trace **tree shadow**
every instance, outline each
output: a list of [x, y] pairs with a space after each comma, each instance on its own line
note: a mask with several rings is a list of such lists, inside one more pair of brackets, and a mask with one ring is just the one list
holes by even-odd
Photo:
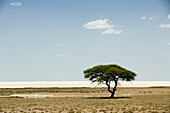
[[107, 97], [87, 97], [87, 99], [130, 99], [132, 97], [113, 97], [115, 98]]

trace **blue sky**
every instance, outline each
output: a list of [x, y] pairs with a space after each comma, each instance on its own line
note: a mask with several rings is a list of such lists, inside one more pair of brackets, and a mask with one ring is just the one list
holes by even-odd
[[137, 73], [136, 81], [170, 81], [170, 7], [169, 9], [170, 3], [166, 0], [130, 0], [126, 1], [122, 0], [85, 0], [83, 1], [77, 0], [2, 0], [0, 2], [0, 74], [1, 78], [0, 81], [78, 81], [85, 80], [83, 77], [83, 70], [84, 70], [95, 65], [104, 64], [118, 64]]

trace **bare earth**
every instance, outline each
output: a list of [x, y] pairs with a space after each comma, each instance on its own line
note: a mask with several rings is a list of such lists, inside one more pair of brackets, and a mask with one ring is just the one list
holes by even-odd
[[117, 89], [115, 98], [113, 99], [107, 98], [111, 95], [107, 92], [107, 88], [28, 88], [4, 89], [0, 89], [0, 113], [7, 112], [20, 112], [43, 113], [47, 112], [52, 113], [75, 113], [73, 112], [82, 113], [94, 113], [98, 112], [103, 113], [140, 113], [138, 112], [147, 113], [170, 113], [170, 87], [155, 87], [153, 88], [119, 88]]

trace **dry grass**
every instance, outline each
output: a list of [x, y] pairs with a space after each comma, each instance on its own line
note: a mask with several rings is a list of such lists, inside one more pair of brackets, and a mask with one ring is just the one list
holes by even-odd
[[[119, 112], [126, 113], [142, 112], [157, 113], [166, 113], [170, 112], [170, 87], [164, 87], [160, 88], [119, 88], [116, 92], [116, 98], [114, 99], [107, 98], [110, 94], [108, 93], [106, 88], [28, 88], [22, 89], [24, 88], [18, 89], [0, 89], [0, 95], [24, 94], [40, 94], [61, 95], [61, 97], [49, 98], [19, 98], [15, 97], [11, 98], [0, 98], [0, 112], [30, 112], [34, 113], [39, 112], [39, 113], [48, 112], [52, 113], [65, 112], [73, 113], [74, 112], [80, 113], [81, 112], [89, 112], [94, 113], [98, 112], [105, 113], [115, 113]], [[74, 97], [69, 96], [74, 94]], [[62, 96], [65, 95], [65, 97]]]

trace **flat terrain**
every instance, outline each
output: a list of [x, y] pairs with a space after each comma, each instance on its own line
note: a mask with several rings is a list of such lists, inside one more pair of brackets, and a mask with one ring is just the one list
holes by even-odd
[[145, 113], [145, 112], [154, 113], [170, 113], [170, 87], [153, 87], [151, 88], [119, 88], [117, 89], [115, 98], [114, 99], [106, 98], [110, 96], [111, 95], [107, 92], [107, 88], [28, 88], [4, 89], [0, 89], [0, 112], [30, 112], [34, 113], [39, 112], [39, 113], [43, 112], [56, 113], [60, 112], [64, 113], [83, 112], [81, 113], [89, 112], [94, 113], [98, 112], [103, 113], [118, 113], [116, 112], [125, 113], [136, 113], [140, 112]]

